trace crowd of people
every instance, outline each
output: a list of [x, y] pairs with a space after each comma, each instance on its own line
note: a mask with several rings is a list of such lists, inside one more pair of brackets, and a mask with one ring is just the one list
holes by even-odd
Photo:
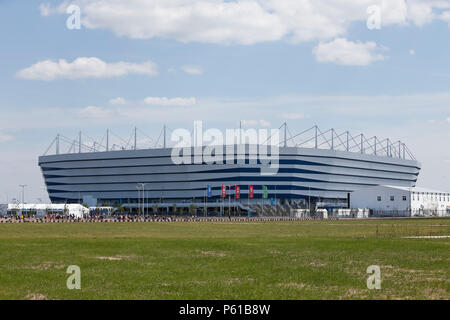
[[53, 214], [55, 215], [33, 216], [4, 216], [0, 217], [0, 223], [91, 223], [95, 222], [100, 223], [140, 222], [258, 222], [281, 221], [315, 220], [323, 220], [319, 218], [307, 218], [285, 217], [243, 217], [223, 216], [215, 217], [193, 216], [162, 216], [148, 215], [144, 216], [140, 215], [118, 215], [108, 216], [98, 215], [79, 217], [73, 215]]

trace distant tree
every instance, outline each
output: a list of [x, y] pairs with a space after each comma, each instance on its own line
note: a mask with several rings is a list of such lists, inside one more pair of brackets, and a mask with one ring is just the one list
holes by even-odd
[[122, 215], [122, 213], [123, 215], [125, 210], [122, 204], [120, 202], [117, 207], [117, 209], [118, 213]]
[[196, 211], [196, 207], [197, 208], [195, 204], [191, 204], [189, 207], [189, 213], [190, 215], [194, 215]]
[[175, 203], [174, 203], [172, 207], [172, 211], [175, 216], [177, 213], [177, 207]]

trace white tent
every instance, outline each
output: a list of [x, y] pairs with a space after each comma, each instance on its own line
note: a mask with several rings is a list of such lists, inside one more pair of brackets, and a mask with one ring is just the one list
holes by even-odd
[[79, 204], [8, 204], [8, 212], [14, 211], [21, 212], [25, 211], [26, 212], [36, 212], [37, 216], [42, 216], [48, 212], [59, 213], [68, 215], [72, 215], [78, 218], [82, 217], [89, 214], [89, 209]]

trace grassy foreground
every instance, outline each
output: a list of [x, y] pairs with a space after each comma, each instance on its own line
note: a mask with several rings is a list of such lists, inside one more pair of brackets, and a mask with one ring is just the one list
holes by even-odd
[[[450, 235], [450, 219], [415, 220], [329, 221], [198, 223], [97, 223], [55, 224], [0, 224], [0, 299], [450, 299], [450, 239], [408, 239], [404, 236]], [[371, 265], [379, 265], [381, 269], [382, 290], [368, 290], [366, 268]], [[66, 285], [68, 265], [78, 265], [81, 269], [81, 290], [67, 290]]]

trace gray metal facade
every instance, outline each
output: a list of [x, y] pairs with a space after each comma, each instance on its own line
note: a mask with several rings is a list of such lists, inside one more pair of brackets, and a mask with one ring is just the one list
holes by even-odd
[[208, 164], [174, 165], [171, 159], [171, 149], [154, 149], [62, 154], [39, 157], [39, 162], [51, 201], [55, 203], [77, 203], [85, 196], [91, 196], [109, 204], [138, 202], [137, 183], [145, 183], [145, 197], [150, 202], [156, 202], [204, 199], [207, 185], [212, 186], [212, 197], [207, 201], [217, 201], [220, 197], [222, 184], [229, 186], [241, 186], [241, 199], [248, 199], [248, 185], [254, 186], [255, 199], [261, 198], [263, 185], [268, 187], [269, 197], [280, 199], [299, 199], [309, 197], [325, 199], [346, 199], [348, 193], [363, 187], [378, 185], [386, 185], [410, 187], [415, 186], [421, 167], [420, 162], [393, 157], [371, 155], [352, 152], [309, 148], [281, 147], [279, 151], [279, 169], [277, 174], [272, 176], [261, 176], [260, 171], [261, 164]]

